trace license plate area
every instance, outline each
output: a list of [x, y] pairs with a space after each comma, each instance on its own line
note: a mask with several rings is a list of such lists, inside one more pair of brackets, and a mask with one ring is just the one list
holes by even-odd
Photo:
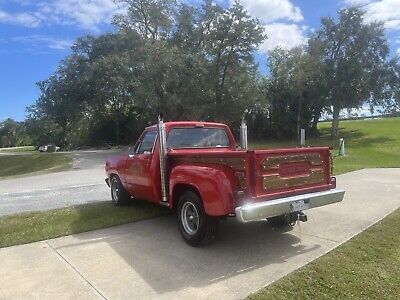
[[310, 199], [305, 199], [303, 200], [299, 200], [295, 201], [290, 204], [290, 208], [292, 212], [296, 212], [304, 210], [306, 210], [310, 207], [309, 206]]

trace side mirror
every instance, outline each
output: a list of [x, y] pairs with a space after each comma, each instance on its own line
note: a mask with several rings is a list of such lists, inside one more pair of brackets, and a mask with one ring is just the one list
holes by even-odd
[[131, 158], [133, 158], [135, 155], [134, 147], [129, 147], [128, 150], [128, 156]]

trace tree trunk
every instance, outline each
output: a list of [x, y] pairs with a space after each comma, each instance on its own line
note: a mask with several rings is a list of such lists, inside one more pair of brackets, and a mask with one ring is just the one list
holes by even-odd
[[119, 145], [119, 112], [116, 112], [116, 121], [115, 119], [116, 127], [116, 133], [115, 131], [116, 137], [116, 145]]
[[[61, 141], [58, 141], [64, 149], [65, 148], [71, 145], [67, 145], [67, 131], [68, 121], [65, 119], [64, 119], [59, 123], [61, 127]], [[53, 141], [51, 142], [55, 142], [57, 141]]]
[[115, 139], [116, 145], [119, 145], [119, 138], [120, 116], [119, 103], [117, 103], [116, 98], [114, 95], [113, 97], [115, 112]]
[[331, 137], [333, 138], [337, 138], [339, 134], [339, 121], [340, 107], [338, 106], [333, 106], [333, 115], [331, 131]]
[[219, 83], [218, 81], [215, 87], [215, 96], [216, 112], [215, 110], [216, 119], [217, 121], [222, 122], [221, 117], [221, 109], [222, 95], [221, 88]]
[[301, 97], [299, 97], [298, 102], [297, 120], [297, 136], [298, 140], [300, 140], [301, 132], [301, 126], [302, 128], [301, 119], [301, 112], [302, 106], [301, 108], [302, 103], [301, 101]]
[[314, 114], [312, 120], [311, 130], [310, 135], [316, 137], [319, 135], [318, 130], [318, 124], [321, 114], [321, 110], [322, 109], [318, 108], [314, 110]]

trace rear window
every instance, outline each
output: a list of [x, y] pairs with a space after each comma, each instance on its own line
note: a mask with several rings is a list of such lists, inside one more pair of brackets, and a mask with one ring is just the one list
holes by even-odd
[[171, 149], [188, 148], [206, 148], [229, 147], [230, 143], [228, 136], [226, 132], [223, 128], [173, 128], [169, 133], [167, 140], [167, 147]]

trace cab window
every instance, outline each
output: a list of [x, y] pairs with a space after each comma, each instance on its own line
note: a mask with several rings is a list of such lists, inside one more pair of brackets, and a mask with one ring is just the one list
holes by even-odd
[[156, 131], [147, 131], [142, 138], [137, 144], [135, 148], [135, 153], [138, 154], [148, 154], [152, 153], [157, 133]]
[[213, 127], [207, 128], [196, 128], [188, 127], [186, 128], [175, 128], [171, 129], [167, 138], [167, 147], [171, 149], [190, 148], [207, 148], [230, 147], [230, 141], [226, 132], [223, 128], [217, 128]]

